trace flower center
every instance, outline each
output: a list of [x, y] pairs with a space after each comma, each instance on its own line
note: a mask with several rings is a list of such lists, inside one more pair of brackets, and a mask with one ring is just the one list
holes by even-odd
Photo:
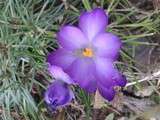
[[93, 56], [93, 52], [92, 49], [88, 48], [85, 48], [82, 53], [84, 55], [82, 56], [88, 57], [92, 57]]

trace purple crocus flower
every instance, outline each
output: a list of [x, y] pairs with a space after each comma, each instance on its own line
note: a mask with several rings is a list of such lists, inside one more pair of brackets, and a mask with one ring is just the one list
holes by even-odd
[[120, 49], [122, 44], [119, 38], [115, 35], [111, 33], [105, 31], [108, 23], [108, 16], [103, 9], [97, 8], [89, 12], [85, 12], [80, 15], [79, 22], [79, 27], [71, 26], [63, 26], [57, 35], [58, 42], [60, 46], [58, 50], [49, 54], [47, 60], [51, 65], [55, 65], [61, 67], [74, 81], [76, 83], [82, 88], [89, 92], [94, 92], [99, 89], [100, 94], [106, 99], [110, 101], [114, 98], [115, 93], [114, 86], [125, 86], [126, 82], [125, 78], [116, 68], [114, 64], [115, 61], [118, 57]]
[[58, 108], [56, 107], [64, 106], [74, 98], [74, 95], [72, 91], [69, 87], [69, 84], [73, 84], [73, 82], [70, 78], [66, 73], [64, 73], [62, 69], [56, 66], [51, 66], [50, 65], [49, 70], [51, 74], [55, 79], [53, 83], [48, 87], [45, 93], [45, 102], [50, 106], [48, 107], [52, 109], [50, 110], [55, 110]]

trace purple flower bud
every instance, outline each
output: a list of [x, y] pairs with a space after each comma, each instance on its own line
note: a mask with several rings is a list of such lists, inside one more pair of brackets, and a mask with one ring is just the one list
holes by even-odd
[[73, 82], [70, 78], [66, 73], [64, 73], [62, 69], [56, 66], [49, 66], [49, 68], [48, 69], [51, 74], [55, 79], [51, 85], [49, 85], [45, 93], [45, 101], [48, 105], [51, 110], [56, 110], [56, 108], [62, 106], [60, 107], [64, 106], [71, 101], [74, 97], [74, 95], [71, 89], [70, 90], [69, 84], [73, 83]]
[[74, 99], [74, 95], [73, 93], [69, 87], [68, 84], [64, 83], [63, 81], [57, 80], [53, 82], [47, 89], [45, 93], [45, 101], [52, 110], [56, 110], [58, 108], [56, 107], [64, 106], [72, 100], [73, 97]]

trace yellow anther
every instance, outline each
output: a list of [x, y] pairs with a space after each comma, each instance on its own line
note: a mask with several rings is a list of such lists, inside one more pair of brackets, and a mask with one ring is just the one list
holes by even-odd
[[88, 57], [92, 57], [93, 56], [93, 52], [92, 49], [88, 48], [85, 48], [82, 53], [84, 55], [82, 56]]

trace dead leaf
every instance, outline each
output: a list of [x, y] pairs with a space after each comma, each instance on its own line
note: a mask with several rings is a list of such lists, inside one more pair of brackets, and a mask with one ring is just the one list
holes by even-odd
[[103, 97], [102, 99], [102, 97], [99, 93], [97, 89], [95, 96], [94, 107], [94, 109], [99, 109], [105, 106], [105, 101]]
[[126, 110], [126, 107], [134, 113], [136, 114], [140, 114], [144, 112], [145, 110], [149, 109], [156, 104], [155, 103], [155, 102], [151, 100], [150, 99], [150, 98], [137, 99], [137, 98], [132, 97], [124, 96], [124, 98], [122, 102], [123, 102], [123, 103], [124, 108], [121, 109], [123, 110], [125, 108]]
[[144, 87], [138, 91], [136, 92], [135, 93], [136, 96], [142, 97], [146, 97], [151, 96], [154, 91], [154, 86], [147, 86], [145, 87]]
[[114, 113], [112, 113], [108, 115], [105, 119], [106, 120], [113, 120], [114, 118]]
[[143, 118], [146, 120], [155, 119], [156, 120], [160, 120], [160, 105], [158, 106], [156, 106], [151, 108], [147, 110], [143, 113], [139, 116]]

